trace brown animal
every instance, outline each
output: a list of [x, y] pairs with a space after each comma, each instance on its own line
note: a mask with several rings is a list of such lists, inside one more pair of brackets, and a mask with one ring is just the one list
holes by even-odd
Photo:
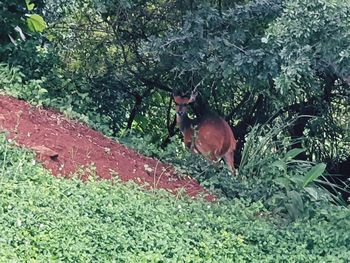
[[176, 105], [176, 113], [177, 123], [183, 135], [184, 144], [193, 151], [202, 155], [207, 159], [215, 162], [223, 158], [234, 176], [235, 173], [234, 162], [234, 150], [235, 152], [237, 142], [231, 129], [227, 122], [221, 117], [213, 113], [207, 113], [202, 117], [195, 119], [190, 119], [187, 114], [188, 105], [196, 100], [197, 93], [192, 93], [190, 97], [185, 95], [173, 93], [173, 98]]

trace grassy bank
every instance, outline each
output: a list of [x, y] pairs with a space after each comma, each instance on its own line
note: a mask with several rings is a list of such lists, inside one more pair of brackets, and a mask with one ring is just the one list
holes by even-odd
[[34, 162], [32, 154], [9, 145], [2, 135], [0, 146], [0, 165], [1, 169], [0, 188], [0, 262], [7, 262], [283, 262], [346, 262], [350, 256], [350, 234], [349, 210], [345, 208], [335, 208], [331, 211], [321, 211], [313, 219], [288, 223], [271, 215], [260, 203], [251, 203], [236, 199], [214, 203], [177, 199], [161, 191], [147, 192], [133, 184], [121, 184], [117, 179], [113, 182], [92, 180], [85, 183], [78, 180], [68, 180], [53, 177], [39, 165]]

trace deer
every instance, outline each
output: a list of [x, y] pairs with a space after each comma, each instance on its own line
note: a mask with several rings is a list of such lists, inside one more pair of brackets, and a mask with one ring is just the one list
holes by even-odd
[[182, 93], [173, 92], [172, 96], [175, 103], [176, 115], [176, 122], [183, 136], [184, 145], [193, 152], [201, 155], [209, 161], [216, 162], [223, 158], [226, 164], [234, 177], [235, 174], [234, 159], [234, 154], [237, 142], [230, 126], [222, 117], [210, 111], [198, 118], [192, 119], [189, 117], [187, 112], [189, 105], [195, 101], [198, 94], [198, 91], [192, 91], [190, 96]]

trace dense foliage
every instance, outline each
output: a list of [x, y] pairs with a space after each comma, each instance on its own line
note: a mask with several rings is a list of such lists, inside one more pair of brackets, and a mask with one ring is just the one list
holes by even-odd
[[8, 262], [179, 262], [319, 262], [346, 262], [350, 256], [349, 251], [350, 237], [349, 210], [333, 206], [326, 210], [320, 210], [311, 220], [301, 220], [290, 224], [265, 210], [260, 202], [248, 203], [242, 200], [224, 200], [214, 203], [175, 198], [163, 192], [147, 193], [134, 184], [121, 184], [117, 179], [112, 183], [108, 181], [94, 181], [92, 173], [90, 181], [84, 183], [79, 180], [70, 180], [55, 178], [33, 161], [32, 153], [19, 149], [8, 143], [2, 134], [0, 146], [1, 185], [0, 190], [0, 230], [2, 234], [0, 244], [0, 260]]
[[13, 1], [2, 1], [0, 4], [0, 22], [1, 26], [0, 31], [0, 61], [6, 61], [12, 63], [21, 64], [31, 68], [34, 71], [40, 65], [40, 70], [42, 70], [44, 65], [39, 63], [36, 52], [38, 45], [42, 42], [42, 38], [39, 32], [41, 32], [46, 28], [46, 24], [43, 18], [40, 14], [44, 3], [42, 0], [15, 0]]

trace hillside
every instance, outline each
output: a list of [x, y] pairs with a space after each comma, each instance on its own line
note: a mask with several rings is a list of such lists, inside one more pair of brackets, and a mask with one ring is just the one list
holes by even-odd
[[177, 173], [172, 166], [142, 155], [111, 139], [106, 137], [99, 132], [93, 130], [85, 125], [67, 119], [61, 114], [54, 111], [32, 106], [24, 101], [6, 96], [0, 96], [0, 126], [2, 131], [7, 131], [9, 134], [8, 138], [16, 141], [20, 146], [31, 149], [37, 153], [37, 159], [56, 176], [68, 176], [84, 167], [88, 169], [91, 165], [96, 168], [96, 175], [104, 179], [110, 179], [117, 175], [123, 181], [127, 181], [132, 180], [149, 188], [163, 188], [175, 194], [182, 188], [189, 196], [205, 195], [208, 200], [212, 200], [214, 197], [208, 194], [206, 190], [201, 186], [195, 180]]

